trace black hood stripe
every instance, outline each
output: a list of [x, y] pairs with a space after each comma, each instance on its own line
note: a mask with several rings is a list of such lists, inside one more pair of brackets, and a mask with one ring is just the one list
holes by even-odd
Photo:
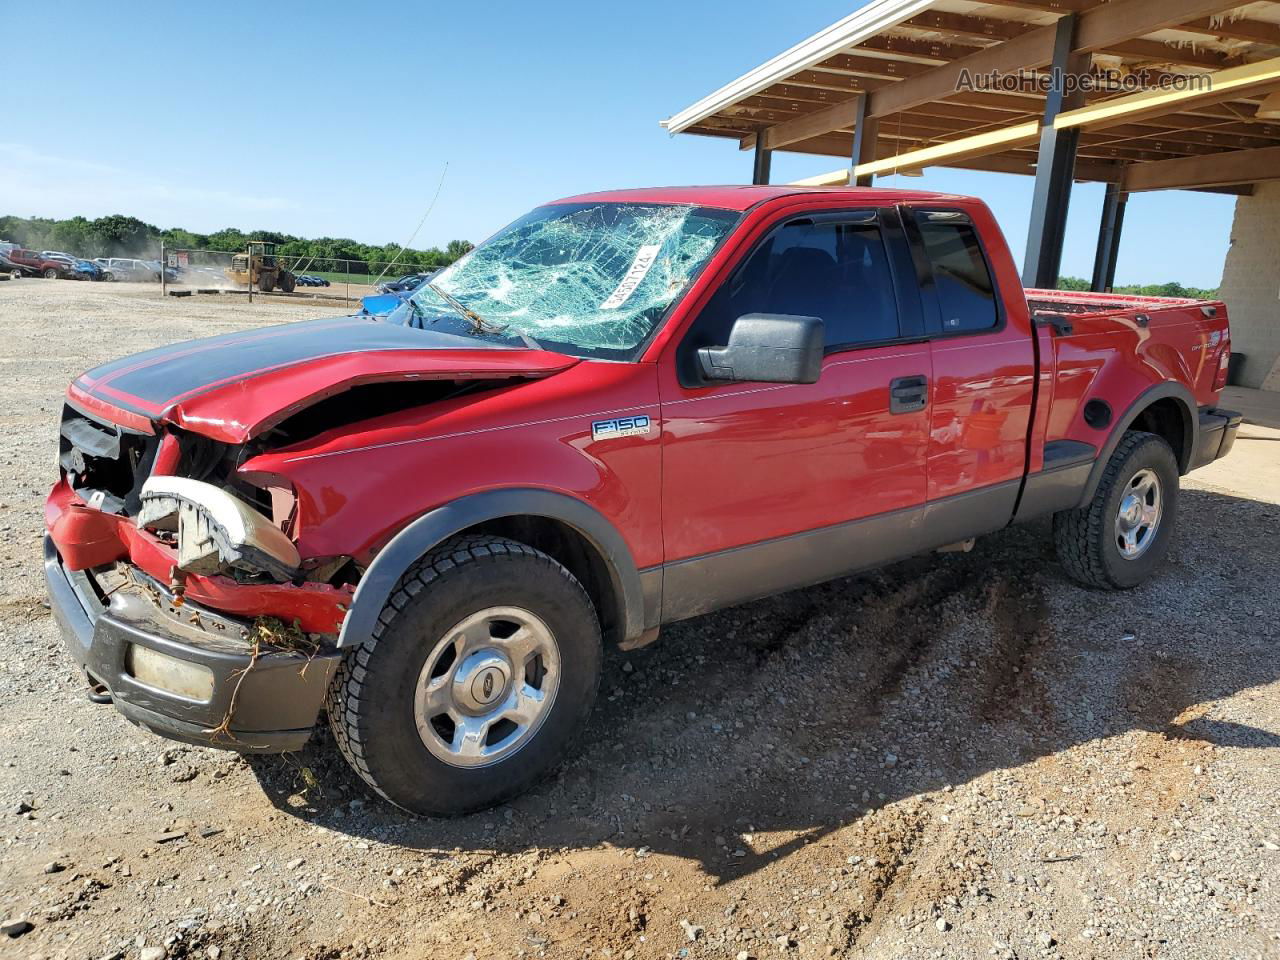
[[317, 360], [361, 353], [388, 351], [435, 351], [445, 349], [514, 349], [485, 339], [396, 326], [367, 318], [351, 317], [334, 320], [309, 321], [267, 328], [248, 335], [239, 332], [153, 350], [94, 368], [82, 377], [79, 386], [138, 412], [155, 414], [171, 404], [213, 389], [277, 370]]

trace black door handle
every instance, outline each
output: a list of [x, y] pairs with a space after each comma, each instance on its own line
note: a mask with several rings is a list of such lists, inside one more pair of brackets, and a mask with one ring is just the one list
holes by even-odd
[[924, 409], [928, 402], [928, 384], [927, 377], [920, 375], [895, 378], [890, 384], [890, 414], [914, 412]]

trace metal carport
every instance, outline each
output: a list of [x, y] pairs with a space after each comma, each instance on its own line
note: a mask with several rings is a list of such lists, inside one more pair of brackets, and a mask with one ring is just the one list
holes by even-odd
[[729, 138], [754, 154], [753, 181], [767, 183], [773, 150], [845, 158], [841, 168], [799, 182], [811, 184], [869, 183], [881, 175], [938, 165], [1034, 176], [1035, 184], [1023, 274], [1028, 286], [1055, 286], [1072, 182], [1097, 181], [1107, 184], [1093, 274], [1094, 289], [1111, 288], [1127, 196], [1139, 190], [1196, 189], [1250, 196], [1260, 182], [1280, 180], [1280, 3], [1269, 0], [1232, 6], [1220, 0], [876, 0], [664, 120], [668, 132]]

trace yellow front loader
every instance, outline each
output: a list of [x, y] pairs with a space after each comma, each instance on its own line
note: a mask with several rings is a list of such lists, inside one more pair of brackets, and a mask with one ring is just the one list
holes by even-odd
[[284, 293], [293, 293], [297, 281], [293, 273], [279, 264], [274, 243], [263, 241], [250, 241], [246, 253], [233, 255], [231, 267], [226, 270], [227, 275], [235, 284], [255, 287], [266, 294], [277, 288]]

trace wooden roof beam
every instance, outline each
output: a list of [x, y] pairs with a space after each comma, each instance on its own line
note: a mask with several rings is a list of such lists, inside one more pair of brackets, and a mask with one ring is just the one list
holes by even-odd
[[[871, 115], [881, 117], [955, 92], [963, 71], [973, 76], [993, 71], [1010, 72], [1019, 68], [1034, 69], [1047, 64], [1051, 58], [1055, 26], [1047, 25], [1022, 34], [1017, 37], [979, 51], [922, 75], [875, 92], [870, 101]], [[1080, 13], [1076, 33], [1075, 50], [1087, 52], [1122, 45], [1136, 37], [1188, 20], [1218, 12], [1231, 6], [1230, 0], [1117, 0]], [[1156, 43], [1163, 57], [1174, 50], [1169, 45]]]
[[921, 169], [930, 165], [998, 152], [1012, 147], [1036, 142], [1039, 138], [1040, 124], [1034, 120], [912, 151], [867, 164], [860, 164], [854, 168], [854, 176], [878, 175], [892, 171]]
[[1078, 13], [1098, 5], [1098, 0], [984, 0], [995, 6], [1001, 6], [1038, 12], [1057, 14]]
[[[954, 46], [892, 37], [873, 38], [860, 46], [901, 53], [914, 53], [949, 61], [927, 72], [870, 92], [869, 116], [882, 117], [955, 94], [962, 76], [1037, 68], [1051, 61], [1055, 26], [1039, 27], [989, 47], [978, 49], [959, 47], [970, 52], [953, 60]], [[1163, 28], [1216, 13], [1231, 6], [1230, 0], [1116, 0], [1080, 14], [1076, 32], [1076, 48], [1082, 52], [1103, 49]], [[852, 123], [857, 109], [856, 99], [773, 125], [762, 134], [765, 148], [776, 149]], [[1165, 44], [1156, 44], [1164, 53]]]
[[914, 58], [937, 65], [942, 64], [971, 55], [984, 49], [981, 45], [968, 45], [896, 36], [875, 36], [862, 41], [851, 49], [874, 51], [891, 54], [899, 58]]
[[1008, 40], [1037, 28], [1036, 24], [1029, 24], [1017, 21], [938, 11], [926, 11], [902, 22], [899, 27], [938, 32], [963, 37], [999, 42]]
[[1183, 23], [1177, 29], [1200, 34], [1228, 39], [1262, 43], [1280, 47], [1280, 24], [1255, 20], [1205, 17], [1201, 19]]
[[1152, 90], [1104, 101], [1061, 113], [1054, 120], [1055, 129], [1079, 128], [1095, 130], [1174, 112], [1196, 104], [1211, 104], [1238, 98], [1246, 93], [1257, 94], [1280, 88], [1280, 57], [1215, 72], [1204, 89], [1170, 90]]
[[1161, 189], [1200, 189], [1280, 179], [1280, 146], [1243, 151], [1235, 151], [1206, 156], [1188, 157], [1131, 166], [1126, 171], [1122, 183], [1122, 189], [1132, 192]]
[[1094, 52], [1117, 55], [1157, 63], [1166, 63], [1211, 69], [1219, 69], [1241, 63], [1240, 57], [1231, 57], [1221, 52], [1186, 46], [1178, 46], [1158, 40], [1148, 40], [1139, 38], [1105, 44]]

